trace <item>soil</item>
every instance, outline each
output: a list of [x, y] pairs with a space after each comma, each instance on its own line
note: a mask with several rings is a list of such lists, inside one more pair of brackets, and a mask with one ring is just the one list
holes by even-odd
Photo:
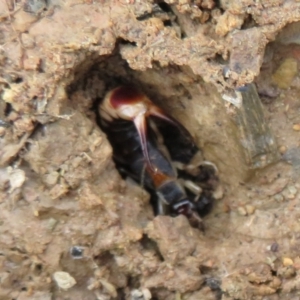
[[[300, 221], [300, 111], [299, 40], [300, 2], [279, 0], [260, 1], [248, 0], [220, 1], [208, 0], [186, 1], [169, 0], [162, 2], [125, 0], [121, 1], [28, 0], [20, 1], [0, 0], [0, 271], [0, 300], [122, 299], [139, 300], [253, 299], [257, 300], [300, 299]], [[133, 82], [158, 105], [166, 110], [189, 130], [202, 150], [204, 158], [218, 166], [220, 182], [213, 211], [204, 219], [205, 232], [192, 228], [185, 217], [154, 216], [148, 194], [139, 186], [128, 179], [122, 179], [114, 165], [111, 146], [97, 124], [95, 106], [112, 87]], [[248, 109], [245, 93], [250, 93], [255, 105]]]

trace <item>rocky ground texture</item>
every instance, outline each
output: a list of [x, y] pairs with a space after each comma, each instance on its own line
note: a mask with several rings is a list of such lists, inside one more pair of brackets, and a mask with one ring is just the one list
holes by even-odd
[[[145, 0], [102, 1], [50, 0], [0, 0], [0, 298], [4, 300], [122, 299], [131, 300], [261, 299], [265, 300], [300, 299], [300, 201], [300, 101], [300, 78], [299, 74], [300, 52], [300, 2], [287, 0], [256, 1], [252, 0], [170, 0], [154, 2]], [[206, 232], [191, 228], [185, 217], [154, 216], [147, 192], [129, 180], [122, 180], [112, 161], [112, 148], [96, 123], [95, 104], [112, 87], [120, 83], [133, 83], [188, 128], [203, 151], [204, 157], [218, 165], [220, 180], [217, 200], [213, 211], [204, 219]], [[255, 82], [252, 109], [247, 107], [244, 85]], [[249, 111], [256, 111], [248, 119]], [[262, 102], [257, 97], [255, 85]]]

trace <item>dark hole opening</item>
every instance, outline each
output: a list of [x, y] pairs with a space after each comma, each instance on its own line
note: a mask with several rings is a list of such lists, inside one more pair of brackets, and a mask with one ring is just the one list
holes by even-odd
[[7, 116], [13, 111], [12, 105], [10, 103], [6, 103], [5, 110], [4, 111], [4, 115]]
[[[123, 59], [117, 53], [118, 46], [113, 55], [102, 57], [92, 65], [84, 68], [78, 68], [77, 79], [66, 89], [72, 102], [72, 94], [80, 93], [82, 102], [78, 101], [78, 97], [75, 97], [76, 101], [73, 101], [74, 108], [83, 111], [88, 107], [89, 111], [94, 119], [102, 130], [104, 132], [100, 117], [98, 113], [98, 106], [104, 98], [107, 92], [118, 86], [132, 84], [135, 86], [151, 99], [155, 99], [155, 102], [163, 103], [168, 101], [156, 91], [155, 84], [145, 82], [142, 76], [148, 72], [133, 71]], [[147, 189], [151, 196], [151, 203], [157, 215], [158, 211], [158, 204], [157, 191], [153, 188], [140, 183], [143, 188]], [[185, 147], [182, 153], [177, 153], [177, 157], [186, 156], [187, 151], [189, 157], [185, 158], [183, 163], [188, 163], [197, 150], [192, 147]], [[171, 145], [174, 140], [165, 138], [169, 130], [173, 128], [171, 124], [168, 128], [165, 128], [164, 141], [172, 156], [172, 151], [176, 152], [177, 147], [169, 147], [167, 144]], [[170, 66], [165, 72], [166, 76], [173, 73], [182, 72], [179, 66]], [[203, 203], [201, 198], [196, 205], [197, 209], [200, 203], [199, 209], [203, 210], [201, 206], [203, 204], [210, 212], [210, 203], [204, 202], [210, 197], [205, 194], [207, 197]], [[131, 177], [129, 172], [125, 171], [116, 163], [119, 172], [123, 178], [127, 176]], [[123, 131], [125, 135], [136, 134], [130, 129]], [[156, 68], [162, 70], [161, 66], [156, 66], [154, 63], [151, 72], [156, 72]], [[143, 181], [142, 177], [136, 173], [135, 176], [135, 181]], [[126, 143], [121, 147], [125, 147], [128, 151], [132, 151], [132, 147]], [[119, 41], [120, 44], [131, 44], [121, 39]], [[164, 125], [158, 128], [161, 134], [164, 126]], [[159, 73], [163, 82], [164, 77]], [[172, 160], [167, 163], [173, 164]], [[195, 201], [190, 199], [188, 194], [189, 201]], [[173, 88], [176, 89], [176, 83]], [[108, 126], [114, 126], [112, 123]], [[136, 142], [134, 146], [138, 146]], [[186, 188], [182, 187], [183, 191]], [[208, 213], [205, 210], [204, 214]]]
[[15, 83], [22, 83], [23, 82], [23, 78], [21, 77], [17, 77], [12, 81]]
[[171, 20], [164, 20], [163, 22], [164, 26], [168, 26], [166, 27], [170, 26], [168, 27], [172, 26], [172, 24]]
[[159, 2], [157, 3], [158, 5], [163, 11], [168, 12], [172, 12], [172, 10], [168, 4], [164, 2]]

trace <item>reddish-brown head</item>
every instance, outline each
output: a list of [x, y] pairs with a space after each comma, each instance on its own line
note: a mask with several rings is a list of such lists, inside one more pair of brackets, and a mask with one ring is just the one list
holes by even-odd
[[105, 111], [109, 115], [114, 118], [118, 118], [126, 120], [133, 121], [139, 116], [147, 116], [153, 103], [142, 93], [137, 89], [133, 87], [129, 86], [121, 86], [109, 92], [101, 105], [100, 110]]
[[139, 90], [134, 87], [130, 86], [121, 86], [112, 91], [112, 93], [110, 96], [110, 102], [113, 108], [116, 109], [123, 105], [133, 105], [139, 102], [144, 102], [145, 100], [145, 95], [140, 92]]

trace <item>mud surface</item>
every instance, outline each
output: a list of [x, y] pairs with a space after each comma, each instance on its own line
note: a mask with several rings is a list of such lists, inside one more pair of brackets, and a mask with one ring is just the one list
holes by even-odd
[[[140, 300], [145, 299], [183, 300], [206, 299], [299, 299], [300, 273], [299, 247], [300, 217], [299, 195], [300, 185], [300, 135], [299, 102], [300, 86], [299, 67], [300, 51], [299, 40], [300, 2], [277, 0], [272, 1], [234, 0], [170, 1], [155, 3], [144, 1], [54, 1], [32, 0], [21, 1], [0, 0], [0, 298], [5, 300], [120, 299]], [[185, 217], [154, 216], [147, 193], [131, 181], [122, 180], [112, 161], [112, 148], [96, 123], [95, 105], [109, 89], [124, 83], [134, 83], [154, 101], [186, 126], [202, 149], [204, 158], [218, 165], [221, 184], [214, 210], [204, 219], [206, 232], [191, 228]], [[252, 163], [243, 132], [235, 117], [242, 110], [230, 95], [254, 80], [263, 104], [264, 122], [274, 138], [272, 160], [265, 159], [269, 154], [261, 150], [259, 168]]]

